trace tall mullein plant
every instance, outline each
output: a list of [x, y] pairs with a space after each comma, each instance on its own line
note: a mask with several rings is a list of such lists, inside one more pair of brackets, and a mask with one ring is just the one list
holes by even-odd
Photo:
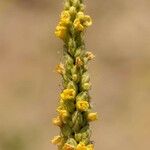
[[89, 91], [91, 87], [90, 79], [87, 65], [90, 60], [94, 58], [94, 55], [90, 52], [86, 50], [83, 36], [85, 32], [86, 28], [92, 25], [92, 21], [90, 16], [85, 15], [84, 11], [85, 7], [82, 0], [65, 0], [64, 6], [64, 10], [62, 12], [60, 16], [60, 21], [56, 28], [55, 33], [56, 36], [63, 40], [64, 44], [63, 51], [63, 61], [58, 65], [56, 69], [58, 73], [62, 76], [63, 80], [63, 89], [60, 95], [59, 104], [57, 109], [58, 115], [57, 117], [53, 118], [53, 124], [60, 127], [60, 135], [56, 136], [52, 139], [52, 143], [57, 145], [59, 150], [95, 150], [90, 138], [91, 132], [89, 122], [97, 120], [97, 112], [92, 112], [91, 108], [90, 100]]

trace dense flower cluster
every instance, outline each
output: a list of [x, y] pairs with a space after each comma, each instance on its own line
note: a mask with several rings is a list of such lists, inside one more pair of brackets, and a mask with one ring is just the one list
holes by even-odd
[[[92, 25], [92, 21], [90, 16], [84, 14], [83, 9], [80, 8], [82, 8], [81, 6], [83, 5], [80, 5], [80, 1], [77, 3], [76, 3], [72, 1], [72, 2], [70, 0], [70, 4], [72, 3], [72, 7], [71, 5], [70, 8], [63, 11], [62, 12], [60, 17], [60, 21], [56, 28], [55, 35], [60, 38], [64, 40], [68, 37], [67, 34], [69, 34], [69, 28], [72, 27], [77, 31], [81, 32], [82, 31], [83, 31], [88, 27]], [[79, 5], [78, 6], [78, 7], [75, 6]]]
[[94, 58], [93, 52], [86, 51], [84, 42], [83, 37], [86, 28], [92, 25], [92, 20], [90, 16], [84, 14], [84, 9], [83, 0], [65, 0], [65, 6], [60, 16], [60, 21], [55, 30], [55, 35], [64, 41], [64, 54], [63, 61], [57, 66], [56, 71], [62, 76], [63, 80], [63, 86], [64, 88], [61, 93], [60, 96], [59, 104], [57, 109], [58, 115], [52, 120], [54, 125], [59, 126], [61, 131], [60, 135], [56, 136], [52, 139], [52, 143], [57, 145], [59, 150], [94, 150], [94, 146], [90, 140], [91, 132], [89, 122], [97, 120], [97, 113], [93, 112], [92, 113], [90, 101], [89, 91], [91, 87], [90, 78], [88, 72], [88, 62]]

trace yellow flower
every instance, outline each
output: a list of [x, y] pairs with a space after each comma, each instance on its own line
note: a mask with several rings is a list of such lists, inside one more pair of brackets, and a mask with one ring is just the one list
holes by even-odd
[[81, 142], [77, 145], [76, 150], [87, 150], [87, 149], [84, 143]]
[[55, 34], [56, 36], [62, 39], [65, 39], [67, 31], [67, 28], [64, 26], [59, 25], [56, 27]]
[[52, 121], [54, 125], [61, 126], [62, 124], [62, 122], [59, 116], [58, 115], [55, 119], [54, 117]]
[[[61, 105], [59, 106], [58, 106], [57, 110], [56, 108], [57, 112], [59, 112], [65, 108]], [[62, 100], [60, 100], [60, 103], [63, 104]]]
[[80, 11], [80, 12], [77, 13], [77, 18], [82, 19], [83, 19], [85, 15], [84, 14], [84, 13]]
[[66, 109], [63, 107], [63, 103], [61, 99], [60, 101], [60, 106], [57, 107], [56, 111], [60, 113], [60, 111]]
[[92, 20], [90, 16], [86, 15], [85, 14], [83, 21], [84, 21], [83, 24], [85, 27], [88, 27], [92, 25]]
[[74, 146], [67, 143], [66, 142], [62, 150], [75, 150], [75, 147]]
[[98, 117], [97, 113], [89, 113], [87, 116], [88, 121], [94, 121], [98, 119]]
[[62, 95], [60, 95], [62, 100], [71, 100], [75, 98], [75, 95], [76, 93], [74, 89], [66, 89], [60, 94]]
[[94, 148], [93, 144], [90, 144], [86, 146], [83, 142], [81, 142], [77, 145], [76, 150], [94, 150]]
[[70, 22], [70, 15], [69, 11], [65, 10], [66, 11], [62, 11], [61, 16], [60, 24], [64, 26], [68, 25]]
[[65, 10], [61, 12], [61, 19], [70, 19], [70, 15], [69, 11]]
[[64, 120], [64, 123], [66, 119], [69, 115], [69, 114], [66, 110], [59, 110], [60, 116], [63, 122]]
[[61, 136], [57, 135], [59, 136], [56, 136], [51, 140], [52, 144], [58, 145], [59, 144], [60, 144], [62, 139]]
[[61, 62], [56, 68], [56, 70], [59, 74], [63, 74], [65, 71], [64, 66]]
[[95, 56], [92, 52], [88, 51], [86, 52], [86, 56], [88, 60], [93, 60], [91, 59], [95, 58]]
[[84, 29], [84, 27], [81, 23], [79, 18], [76, 18], [74, 21], [74, 28], [79, 31], [83, 31]]
[[94, 145], [93, 144], [89, 144], [87, 147], [87, 150], [94, 150]]
[[90, 16], [86, 15], [85, 16], [83, 12], [78, 12], [76, 19], [75, 18], [73, 25], [74, 23], [74, 28], [79, 31], [83, 31], [86, 27], [88, 27], [92, 25], [92, 20]]
[[76, 105], [77, 109], [79, 109], [81, 111], [87, 111], [89, 107], [89, 103], [88, 102], [83, 100], [79, 100]]
[[83, 62], [80, 57], [77, 57], [76, 60], [76, 65], [79, 67], [83, 65]]
[[68, 112], [65, 110], [61, 110], [60, 111], [59, 110], [60, 116], [67, 117], [68, 117]]

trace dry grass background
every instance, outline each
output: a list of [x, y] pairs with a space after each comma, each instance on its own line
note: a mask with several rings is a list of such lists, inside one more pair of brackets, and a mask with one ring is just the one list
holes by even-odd
[[[93, 18], [93, 26], [88, 29], [85, 39], [87, 44], [87, 48], [95, 53], [97, 59], [90, 64], [90, 69], [91, 79], [93, 86], [91, 93], [93, 100], [94, 109], [100, 113], [100, 120], [92, 124], [93, 132], [93, 138], [96, 143], [95, 150], [150, 150], [150, 0], [94, 0], [90, 1], [86, 0], [87, 7], [87, 11]], [[60, 91], [60, 78], [53, 71], [56, 65], [60, 61], [62, 54], [62, 42], [56, 38], [53, 33], [58, 20], [58, 16], [62, 8], [62, 0], [0, 0], [0, 150], [53, 150], [57, 148], [49, 143], [49, 138], [58, 133], [58, 129], [52, 125], [50, 120], [55, 114], [55, 107], [57, 106], [58, 94]]]

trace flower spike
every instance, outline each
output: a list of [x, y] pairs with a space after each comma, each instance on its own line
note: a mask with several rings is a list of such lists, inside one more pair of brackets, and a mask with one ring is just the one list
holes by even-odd
[[62, 76], [63, 80], [63, 89], [61, 93], [60, 92], [60, 97], [59, 104], [57, 109], [58, 115], [52, 120], [53, 124], [59, 127], [61, 132], [60, 135], [54, 137], [52, 141], [53, 144], [57, 145], [59, 150], [94, 150], [94, 145], [90, 138], [91, 136], [90, 122], [97, 120], [97, 113], [92, 111], [92, 107], [90, 102], [90, 98], [89, 91], [91, 88], [90, 77], [88, 72], [88, 68], [87, 66], [89, 61], [95, 57], [92, 52], [86, 51], [85, 46], [84, 40], [83, 36], [87, 28], [92, 25], [92, 20], [90, 16], [85, 14], [84, 9], [85, 11], [85, 5], [83, 4], [83, 0], [65, 0], [64, 9], [61, 13], [60, 17], [60, 21], [56, 27], [55, 34], [58, 38], [62, 39], [64, 43], [63, 56], [63, 61], [57, 66], [56, 71]]

